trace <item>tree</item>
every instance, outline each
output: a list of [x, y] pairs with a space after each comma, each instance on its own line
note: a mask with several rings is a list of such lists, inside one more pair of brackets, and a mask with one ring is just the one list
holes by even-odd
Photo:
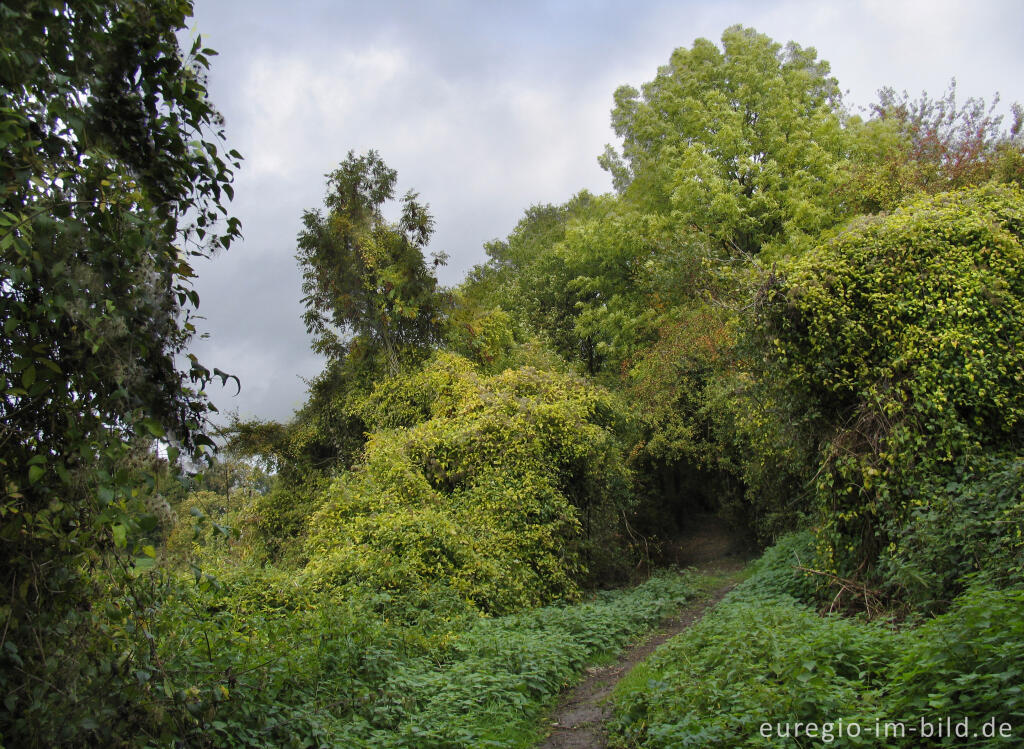
[[[203, 75], [212, 52], [198, 42], [186, 53], [177, 39], [192, 8], [190, 0], [79, 0], [75, 3], [31, 1], [2, 5], [3, 41], [0, 59], [0, 307], [5, 336], [0, 343], [0, 604], [4, 616], [2, 688], [9, 697], [0, 713], [0, 726], [20, 714], [12, 733], [3, 728], [4, 739], [33, 734], [32, 721], [48, 708], [38, 684], [70, 683], [75, 678], [58, 654], [89, 626], [80, 615], [86, 570], [104, 561], [99, 551], [116, 548], [139, 554], [151, 520], [140, 519], [135, 508], [141, 488], [123, 464], [132, 440], [160, 437], [195, 454], [212, 444], [203, 431], [210, 406], [202, 389], [220, 370], [209, 371], [191, 356], [187, 373], [175, 366], [195, 330], [191, 317], [200, 300], [190, 284], [193, 260], [230, 245], [240, 228], [224, 207], [239, 154], [220, 152], [221, 119], [208, 101]], [[75, 730], [70, 714], [63, 730]], [[59, 625], [61, 637], [47, 637]]]
[[403, 197], [399, 221], [392, 223], [383, 217], [384, 206], [394, 198], [396, 175], [373, 150], [360, 157], [352, 153], [329, 175], [325, 211], [305, 211], [296, 256], [303, 273], [304, 319], [314, 350], [329, 357], [325, 370], [309, 383], [309, 399], [289, 423], [234, 421], [230, 429], [229, 452], [272, 464], [278, 481], [263, 514], [290, 519], [275, 524], [275, 536], [291, 538], [301, 532], [304, 518], [300, 510], [311, 502], [318, 483], [337, 471], [351, 466], [362, 450], [367, 432], [357, 405], [381, 377], [397, 374], [402, 365], [416, 362], [441, 341], [449, 305], [448, 295], [440, 291], [433, 270], [444, 262], [444, 256], [436, 253], [430, 266], [422, 255], [433, 231], [433, 219], [411, 190]]
[[303, 271], [304, 320], [316, 351], [339, 361], [356, 350], [364, 356], [382, 352], [392, 373], [397, 372], [402, 353], [428, 348], [440, 340], [446, 298], [438, 290], [434, 269], [445, 262], [445, 256], [434, 253], [432, 267], [428, 267], [423, 254], [435, 227], [433, 219], [412, 190], [403, 197], [401, 215], [397, 223], [390, 223], [381, 214], [385, 202], [393, 199], [397, 172], [387, 167], [376, 152], [371, 150], [363, 157], [350, 152], [344, 162], [328, 176], [327, 213], [308, 211], [303, 216], [304, 229], [299, 233], [297, 258]]
[[785, 48], [752, 29], [734, 26], [722, 33], [722, 51], [708, 40], [698, 39], [691, 49], [678, 48], [654, 79], [638, 90], [626, 85], [616, 91], [611, 123], [623, 141], [621, 156], [609, 146], [600, 161], [612, 174], [618, 189], [648, 210], [671, 214], [684, 225], [691, 226], [732, 252], [757, 253], [765, 243], [814, 233], [837, 222], [841, 212], [832, 191], [846, 150], [839, 114], [840, 92], [826, 62], [817, 60], [815, 50], [789, 43]]
[[[484, 245], [490, 260], [473, 270], [463, 287], [463, 296], [486, 297], [488, 302], [499, 304], [526, 329], [545, 338], [567, 361], [582, 364], [591, 375], [597, 373], [601, 362], [596, 340], [589, 330], [581, 331], [578, 325], [580, 314], [607, 301], [594, 276], [606, 276], [615, 284], [628, 274], [623, 257], [629, 250], [608, 252], [608, 242], [586, 230], [606, 218], [619, 203], [613, 196], [594, 196], [584, 189], [564, 204], [531, 206], [505, 240], [496, 240]], [[614, 269], [618, 274], [605, 272]]]
[[878, 100], [871, 108], [872, 118], [866, 122], [851, 121], [853, 158], [848, 183], [841, 188], [847, 203], [858, 212], [875, 212], [894, 209], [901, 203], [926, 194], [934, 194], [991, 181], [1024, 184], [1024, 112], [1018, 103], [1011, 106], [1013, 119], [1007, 132], [1003, 127], [1003, 117], [997, 114], [998, 96], [988, 106], [981, 98], [970, 98], [961, 104], [957, 102], [955, 80], [941, 98], [933, 99], [925, 94], [912, 101], [905, 91], [899, 95], [891, 87], [878, 91]]

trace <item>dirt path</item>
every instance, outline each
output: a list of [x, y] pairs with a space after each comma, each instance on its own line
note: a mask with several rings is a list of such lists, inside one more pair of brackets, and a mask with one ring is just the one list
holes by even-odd
[[700, 619], [706, 611], [716, 605], [737, 582], [739, 572], [746, 564], [744, 559], [737, 557], [726, 557], [706, 561], [696, 567], [699, 574], [711, 576], [724, 576], [724, 580], [704, 595], [685, 607], [645, 641], [624, 652], [615, 663], [605, 666], [588, 668], [586, 679], [564, 695], [554, 713], [550, 716], [551, 732], [547, 739], [538, 745], [538, 749], [602, 749], [607, 746], [605, 724], [611, 713], [609, 698], [616, 684], [637, 664], [645, 660], [656, 648]]

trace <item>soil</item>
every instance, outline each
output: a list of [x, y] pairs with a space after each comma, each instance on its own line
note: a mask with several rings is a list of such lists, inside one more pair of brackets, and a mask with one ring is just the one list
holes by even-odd
[[588, 668], [584, 680], [563, 696], [557, 708], [549, 718], [551, 732], [537, 749], [604, 749], [607, 745], [606, 722], [611, 713], [609, 699], [617, 683], [631, 671], [634, 666], [648, 658], [655, 649], [699, 620], [707, 610], [714, 607], [736, 584], [738, 572], [745, 566], [748, 556], [732, 534], [717, 519], [705, 518], [691, 528], [689, 533], [678, 540], [673, 549], [676, 563], [695, 567], [698, 574], [710, 576], [727, 576], [722, 583], [679, 611], [643, 642], [625, 651], [615, 663], [604, 666]]

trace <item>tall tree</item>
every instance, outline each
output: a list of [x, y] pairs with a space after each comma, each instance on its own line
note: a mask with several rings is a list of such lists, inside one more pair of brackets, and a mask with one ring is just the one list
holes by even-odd
[[764, 243], [816, 232], [836, 221], [839, 207], [832, 193], [846, 149], [839, 114], [840, 92], [826, 62], [817, 60], [816, 51], [791, 42], [784, 47], [752, 29], [734, 26], [722, 33], [722, 50], [706, 39], [697, 39], [691, 49], [678, 48], [654, 79], [638, 90], [628, 85], [617, 89], [611, 123], [624, 142], [621, 155], [609, 146], [600, 163], [613, 174], [617, 188], [650, 210], [670, 214], [732, 251], [758, 252]]
[[373, 149], [362, 157], [350, 152], [344, 162], [328, 176], [328, 192], [325, 200], [326, 214], [316, 210], [305, 212], [296, 255], [303, 272], [304, 319], [315, 350], [338, 360], [355, 351], [366, 354], [382, 353], [392, 373], [396, 372], [403, 354], [430, 346], [439, 341], [445, 306], [444, 296], [439, 291], [434, 269], [445, 262], [444, 254], [435, 254], [429, 267], [423, 254], [435, 227], [427, 206], [418, 202], [416, 192], [409, 191], [402, 200], [400, 219], [394, 223], [387, 221], [381, 212], [386, 202], [393, 199], [397, 172], [389, 168]]
[[[96, 549], [133, 546], [133, 533], [144, 531], [131, 507], [139, 489], [122, 466], [132, 439], [162, 437], [194, 453], [212, 442], [202, 433], [210, 407], [202, 388], [215, 375], [193, 358], [186, 373], [175, 366], [195, 329], [190, 318], [199, 302], [191, 283], [193, 259], [227, 247], [240, 231], [224, 207], [239, 154], [221, 152], [221, 119], [208, 100], [203, 76], [211, 53], [197, 42], [190, 51], [179, 48], [179, 35], [192, 8], [190, 0], [28, 0], [0, 5], [0, 312], [5, 334], [0, 341], [0, 606], [4, 619], [0, 688], [9, 696], [0, 710], [0, 732], [6, 741], [31, 732], [31, 711], [47, 709], [38, 684], [68, 682], [72, 676], [54, 672], [61, 658], [36, 646], [60, 627], [60, 643], [69, 643], [76, 629], [89, 626], [71, 614], [81, 610], [83, 570], [100, 559]], [[5, 726], [14, 715], [21, 716], [10, 731]]]

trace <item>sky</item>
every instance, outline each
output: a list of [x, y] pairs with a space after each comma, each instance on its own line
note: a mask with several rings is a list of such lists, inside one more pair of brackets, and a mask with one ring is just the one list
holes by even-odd
[[656, 2], [444, 0], [395, 1], [381, 0], [196, 0], [191, 32], [220, 53], [213, 60], [208, 82], [212, 101], [225, 117], [227, 144], [244, 155], [229, 212], [241, 220], [244, 239], [196, 269], [203, 337], [191, 347], [203, 363], [238, 375], [242, 390], [212, 384], [207, 392], [223, 415], [236, 410], [241, 417], [287, 421], [305, 400], [306, 381], [322, 371], [324, 361], [312, 353], [302, 320], [301, 277], [294, 257], [303, 212], [322, 207], [327, 175], [352, 151], [375, 149], [398, 174], [398, 195], [414, 189], [429, 206], [438, 226], [428, 250], [448, 253], [450, 260], [438, 275], [445, 285], [456, 285], [473, 265], [486, 261], [484, 243], [508, 235], [529, 205], [564, 202], [583, 188], [595, 193], [611, 191], [611, 179], [596, 163], [606, 144], [619, 145], [609, 123], [615, 88], [649, 82], [675, 49], [702, 37], [719, 43], [722, 31], [736, 23], [753, 27], [781, 43], [793, 40], [828, 61], [851, 109], [870, 105], [880, 87], [939, 97], [955, 76], [959, 98], [1001, 96], [1004, 106], [1024, 99], [1020, 37], [1024, 29], [1024, 3], [1019, 0], [761, 0]]

